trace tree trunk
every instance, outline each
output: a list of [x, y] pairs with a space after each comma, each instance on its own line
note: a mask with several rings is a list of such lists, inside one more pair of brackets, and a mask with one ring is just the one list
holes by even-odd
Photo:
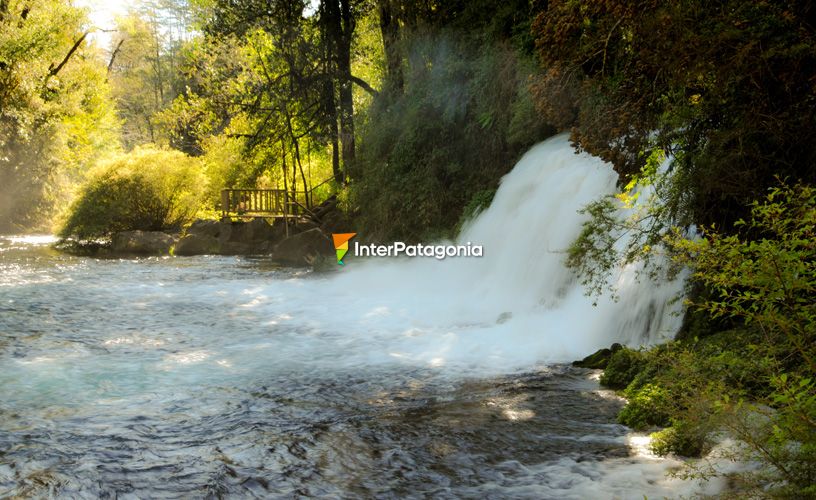
[[285, 233], [287, 238], [289, 234], [288, 220], [289, 208], [287, 174], [285, 141], [281, 136], [281, 147], [282, 169], [284, 185], [284, 189], [283, 190], [284, 194], [283, 205]]
[[332, 170], [334, 179], [338, 184], [342, 183], [344, 177], [340, 166], [338, 119], [334, 84], [336, 76], [335, 66], [337, 39], [336, 28], [339, 23], [336, 0], [321, 0], [319, 6], [321, 35], [323, 50], [323, 75], [324, 79], [323, 88], [324, 117], [327, 133], [331, 144], [332, 156]]
[[[329, 51], [327, 60], [329, 64], [327, 76], [332, 86], [337, 82], [339, 94], [338, 110], [340, 127], [339, 133], [340, 153], [342, 160], [342, 169], [346, 174], [355, 157], [354, 118], [352, 91], [351, 64], [351, 41], [354, 29], [354, 20], [351, 10], [350, 0], [322, 0], [321, 9], [326, 47]], [[333, 162], [337, 151], [336, 139], [333, 133], [337, 127], [336, 120], [329, 125], [333, 143]], [[342, 183], [345, 177], [338, 168], [334, 171], [336, 180]], [[334, 100], [333, 90], [331, 96], [332, 104]]]
[[355, 139], [354, 116], [351, 71], [351, 45], [355, 22], [351, 13], [350, 0], [340, 0], [342, 22], [338, 42], [338, 61], [340, 108], [340, 120], [343, 168], [347, 175], [355, 157]]
[[400, 36], [399, 16], [397, 15], [395, 3], [400, 0], [378, 0], [378, 5], [379, 21], [387, 69], [387, 80], [394, 90], [401, 94], [404, 84], [401, 56], [398, 45]]

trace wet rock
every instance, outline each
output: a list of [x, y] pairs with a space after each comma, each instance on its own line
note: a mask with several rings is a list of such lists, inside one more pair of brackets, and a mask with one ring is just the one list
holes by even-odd
[[222, 230], [222, 221], [198, 219], [189, 226], [186, 231], [186, 235], [207, 236], [218, 238]]
[[282, 264], [296, 266], [309, 266], [322, 257], [326, 257], [334, 255], [334, 248], [330, 239], [319, 228], [314, 228], [291, 236], [280, 242], [275, 248], [273, 252], [273, 259]]
[[255, 218], [248, 222], [238, 221], [237, 222], [225, 221], [220, 222], [221, 230], [219, 238], [222, 243], [235, 243], [250, 244], [254, 242], [271, 240], [278, 236], [279, 231], [263, 218]]
[[111, 252], [119, 254], [160, 255], [167, 255], [175, 242], [175, 238], [169, 234], [159, 231], [145, 231], [135, 230], [133, 231], [125, 231], [114, 234], [111, 243]]
[[181, 256], [206, 255], [220, 254], [220, 247], [219, 240], [215, 237], [205, 234], [187, 234], [179, 240], [174, 249], [174, 255]]
[[580, 360], [572, 362], [572, 365], [576, 367], [595, 369], [605, 369], [607, 366], [612, 354], [623, 348], [622, 344], [614, 343], [608, 348], [603, 348], [588, 356]]
[[235, 222], [229, 221], [220, 222], [219, 246], [219, 253], [223, 255], [258, 255], [269, 254], [276, 243], [285, 237], [285, 227], [281, 221], [271, 224], [262, 218], [256, 218], [248, 222], [239, 221]]
[[176, 245], [174, 249], [174, 254], [179, 256], [210, 255], [220, 253], [220, 248], [219, 237], [223, 229], [223, 222], [212, 220], [199, 220], [194, 221], [192, 225], [188, 227], [185, 233]]
[[286, 229], [282, 221], [271, 224], [262, 218], [256, 218], [250, 221], [232, 221], [228, 219], [219, 221], [209, 220], [197, 220], [189, 227], [175, 248], [174, 255], [185, 256], [215, 254], [224, 255], [260, 255], [269, 254], [277, 243], [285, 237]]

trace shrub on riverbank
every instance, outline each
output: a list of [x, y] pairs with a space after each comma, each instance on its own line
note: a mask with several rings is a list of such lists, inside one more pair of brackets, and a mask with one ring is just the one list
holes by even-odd
[[116, 232], [130, 230], [156, 231], [161, 230], [178, 230], [185, 224], [192, 221], [200, 210], [206, 187], [206, 180], [198, 160], [176, 151], [161, 150], [150, 147], [143, 147], [116, 158], [94, 171], [81, 189], [80, 194], [70, 207], [66, 219], [59, 232], [60, 237], [84, 240], [107, 237]]
[[686, 338], [642, 353], [625, 349], [615, 352], [601, 381], [617, 387], [628, 381], [624, 393], [630, 400], [619, 416], [621, 422], [639, 429], [658, 424], [671, 426], [653, 435], [652, 448], [659, 454], [699, 455], [709, 449], [715, 440], [725, 435], [735, 438], [744, 446], [736, 451], [735, 459], [763, 464], [762, 470], [744, 475], [745, 483], [773, 487], [762, 494], [802, 498], [816, 497], [816, 189], [807, 186], [781, 187], [771, 190], [764, 200], [753, 204], [750, 221], [738, 223], [737, 234], [725, 236], [716, 231], [707, 231], [704, 238], [692, 241], [678, 236], [669, 241], [678, 260], [693, 269], [693, 279], [711, 292], [700, 296], [691, 306], [715, 318], [728, 317], [743, 323], [741, 327], [700, 338]]

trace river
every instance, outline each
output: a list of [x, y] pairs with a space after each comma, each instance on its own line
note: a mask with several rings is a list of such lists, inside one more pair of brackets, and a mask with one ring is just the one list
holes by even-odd
[[[679, 288], [665, 290], [627, 279], [628, 270], [621, 270], [619, 298], [592, 302], [560, 264], [559, 248], [580, 228], [575, 207], [614, 187], [614, 179], [600, 174], [602, 163], [573, 153], [563, 138], [530, 152], [504, 181], [491, 207], [463, 232], [462, 239], [485, 245], [484, 259], [351, 259], [335, 273], [281, 268], [262, 258], [222, 257], [103, 259], [63, 255], [51, 249], [51, 237], [0, 237], [0, 496], [162, 498], [198, 497], [443, 498], [615, 498], [672, 497], [715, 491], [722, 485], [686, 482], [665, 476], [681, 462], [654, 457], [646, 450], [647, 439], [614, 422], [623, 400], [598, 386], [598, 372], [572, 368], [566, 362], [614, 341], [650, 343], [670, 335], [678, 323], [667, 301]], [[534, 189], [537, 175], [563, 176], [569, 192], [553, 195], [553, 183]], [[548, 230], [529, 229], [531, 223], [561, 226]]]

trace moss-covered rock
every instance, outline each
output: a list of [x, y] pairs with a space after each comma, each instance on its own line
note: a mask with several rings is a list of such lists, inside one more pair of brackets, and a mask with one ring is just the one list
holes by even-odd
[[592, 369], [605, 369], [607, 366], [612, 355], [623, 348], [622, 344], [616, 343], [609, 348], [603, 348], [586, 357], [581, 360], [573, 361], [572, 365], [576, 367]]
[[644, 353], [624, 347], [611, 354], [611, 356], [600, 379], [600, 383], [607, 387], [615, 389], [623, 389], [627, 387], [637, 375], [646, 365]]

